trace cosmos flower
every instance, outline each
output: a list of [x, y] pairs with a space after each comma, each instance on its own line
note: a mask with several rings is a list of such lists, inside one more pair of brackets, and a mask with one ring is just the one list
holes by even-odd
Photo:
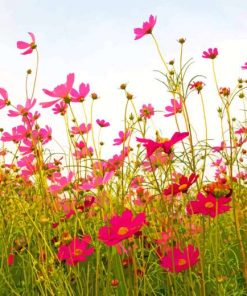
[[114, 144], [112, 145], [120, 145], [126, 141], [126, 140], [130, 135], [130, 131], [127, 130], [126, 132], [120, 131], [119, 134], [119, 138], [115, 138], [114, 140]]
[[108, 246], [112, 246], [117, 244], [121, 241], [123, 240], [131, 237], [140, 230], [145, 223], [146, 223], [145, 218], [145, 213], [140, 213], [135, 216], [134, 218], [132, 212], [128, 209], [126, 209], [122, 214], [121, 216], [115, 215], [111, 218], [110, 222], [111, 226], [104, 226], [100, 228], [98, 238]]
[[6, 90], [4, 88], [0, 88], [0, 94], [2, 98], [1, 100], [0, 98], [0, 109], [4, 108], [6, 106], [10, 105], [10, 102], [8, 98], [8, 94]]
[[31, 54], [33, 51], [37, 46], [35, 42], [35, 37], [33, 33], [29, 32], [27, 33], [31, 36], [31, 40], [33, 40], [29, 43], [22, 41], [18, 41], [17, 44], [17, 48], [20, 49], [26, 49], [25, 51], [20, 54], [24, 55]]
[[149, 20], [149, 21], [143, 23], [143, 24], [142, 28], [136, 28], [135, 27], [134, 32], [136, 36], [135, 35], [135, 40], [137, 40], [148, 34], [151, 34], [154, 27], [155, 26], [157, 17], [155, 17], [152, 15], [150, 15]]
[[194, 173], [192, 173], [189, 177], [189, 178], [183, 175], [179, 178], [179, 183], [174, 183], [170, 185], [165, 189], [164, 188], [163, 194], [165, 195], [169, 195], [171, 194], [175, 196], [176, 195], [181, 192], [184, 193], [186, 193], [191, 185], [194, 183], [195, 183], [199, 176]]
[[167, 251], [166, 255], [162, 258], [161, 259], [161, 267], [165, 269], [166, 271], [178, 273], [180, 272], [188, 269], [195, 265], [198, 261], [199, 254], [199, 250], [192, 245], [189, 245], [182, 250], [178, 247], [173, 247], [169, 250]]
[[187, 212], [190, 215], [197, 214], [208, 215], [214, 218], [220, 214], [229, 211], [231, 207], [227, 204], [231, 201], [231, 198], [223, 196], [219, 198], [217, 198], [213, 195], [210, 193], [205, 196], [201, 193], [198, 193], [197, 198], [197, 200], [190, 201], [186, 206]]
[[181, 132], [175, 132], [170, 140], [166, 140], [162, 142], [156, 142], [152, 140], [143, 138], [136, 138], [138, 142], [145, 143], [143, 144], [147, 151], [147, 157], [150, 157], [154, 152], [156, 150], [159, 148], [162, 148], [166, 154], [169, 154], [173, 145], [182, 140], [190, 134], [187, 132], [179, 133]]
[[218, 49], [216, 48], [209, 48], [208, 51], [203, 51], [203, 53], [202, 57], [204, 58], [211, 59], [215, 59], [217, 57], [218, 53]]
[[96, 122], [100, 127], [106, 127], [110, 126], [110, 123], [105, 121], [104, 119], [100, 120], [101, 119], [97, 119]]
[[182, 102], [180, 98], [180, 101], [174, 100], [176, 99], [171, 99], [171, 106], [167, 106], [166, 105], [165, 110], [170, 113], [168, 113], [163, 116], [167, 117], [172, 116], [176, 114], [177, 113], [183, 112], [182, 111]]
[[77, 237], [74, 237], [72, 241], [67, 245], [63, 244], [59, 247], [57, 256], [60, 261], [65, 261], [67, 265], [73, 266], [80, 262], [86, 261], [86, 258], [94, 253], [94, 247], [88, 248], [88, 246], [91, 241], [91, 237], [87, 235], [88, 236], [84, 236], [81, 240]]
[[140, 116], [146, 118], [146, 119], [150, 119], [152, 115], [153, 117], [154, 113], [154, 109], [152, 105], [151, 104], [145, 105], [145, 103], [142, 107], [142, 109], [140, 111]]

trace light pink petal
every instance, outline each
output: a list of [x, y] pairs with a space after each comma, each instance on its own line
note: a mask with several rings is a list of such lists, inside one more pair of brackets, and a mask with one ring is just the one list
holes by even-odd
[[34, 51], [32, 50], [34, 49], [30, 48], [29, 49], [25, 51], [22, 53], [20, 54], [25, 55], [30, 54]]
[[31, 37], [33, 43], [35, 43], [35, 37], [33, 33], [32, 32], [28, 32], [28, 33]]
[[7, 91], [3, 88], [0, 88], [0, 93], [1, 95], [5, 100], [8, 99], [8, 95]]
[[47, 108], [53, 105], [61, 99], [59, 99], [49, 102], [44, 102], [39, 104], [43, 107], [41, 108]]

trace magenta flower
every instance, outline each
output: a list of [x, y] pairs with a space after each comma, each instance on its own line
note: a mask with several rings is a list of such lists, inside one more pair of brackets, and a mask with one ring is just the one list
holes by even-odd
[[20, 54], [24, 55], [31, 54], [33, 51], [37, 46], [35, 42], [35, 37], [33, 33], [29, 32], [27, 33], [31, 36], [31, 40], [33, 40], [29, 43], [22, 41], [18, 41], [17, 44], [17, 48], [20, 49], [28, 49]]
[[27, 99], [25, 103], [25, 106], [21, 105], [17, 105], [16, 110], [17, 111], [9, 110], [8, 115], [9, 116], [11, 117], [22, 116], [26, 117], [31, 109], [35, 104], [36, 103], [36, 99]]
[[166, 114], [163, 116], [167, 117], [175, 115], [177, 113], [183, 112], [182, 111], [182, 102], [180, 98], [180, 102], [174, 99], [171, 99], [171, 106], [166, 106], [165, 109], [166, 111], [171, 112]]
[[90, 88], [89, 84], [87, 84], [81, 83], [79, 87], [79, 91], [78, 91], [73, 88], [72, 88], [70, 92], [71, 96], [71, 101], [74, 102], [83, 102], [85, 98], [88, 94], [90, 90]]
[[88, 155], [89, 157], [93, 155], [93, 148], [91, 147], [87, 147], [86, 143], [82, 141], [75, 143], [76, 147], [77, 148], [73, 154], [73, 156], [77, 159], [79, 159], [86, 158]]
[[247, 62], [245, 62], [243, 66], [242, 65], [241, 69], [246, 70], [247, 70]]
[[144, 143], [143, 145], [147, 150], [147, 157], [150, 157], [158, 148], [162, 148], [166, 154], [172, 153], [171, 152], [171, 150], [173, 145], [187, 137], [190, 134], [187, 132], [182, 132], [184, 133], [176, 132], [175, 132], [171, 139], [163, 142], [156, 142], [152, 140], [143, 138], [136, 138], [138, 142]]
[[125, 131], [127, 132], [120, 131], [119, 134], [119, 138], [114, 139], [114, 144], [112, 145], [120, 145], [126, 141], [126, 140], [130, 135], [130, 131]]
[[137, 40], [143, 37], [144, 35], [151, 34], [154, 27], [155, 26], [157, 17], [155, 17], [152, 15], [150, 15], [149, 20], [148, 22], [144, 22], [142, 28], [135, 28], [134, 31], [135, 35], [136, 33], [135, 40]]
[[171, 194], [172, 195], [174, 196], [178, 194], [179, 193], [186, 193], [192, 184], [196, 182], [199, 176], [194, 173], [192, 173], [189, 177], [189, 178], [183, 175], [179, 178], [179, 182], [177, 183], [173, 183], [163, 190], [163, 194], [166, 196]]
[[216, 48], [209, 48], [208, 51], [203, 51], [203, 53], [202, 57], [204, 58], [211, 59], [215, 59], [217, 57], [218, 53], [218, 49]]
[[187, 208], [187, 213], [190, 215], [197, 214], [208, 215], [214, 218], [220, 214], [229, 211], [231, 207], [227, 204], [231, 201], [231, 198], [222, 196], [223, 197], [216, 198], [213, 194], [209, 193], [205, 197], [202, 193], [198, 193], [197, 198], [197, 200], [190, 201], [187, 205], [186, 210]]
[[4, 88], [0, 88], [0, 95], [1, 95], [3, 99], [0, 99], [0, 109], [4, 108], [6, 106], [10, 105], [10, 102], [8, 98], [8, 94], [6, 90]]
[[60, 245], [57, 256], [60, 261], [65, 261], [67, 265], [73, 266], [80, 262], [86, 261], [86, 258], [94, 253], [94, 247], [88, 248], [88, 246], [91, 241], [91, 237], [87, 235], [88, 236], [84, 236], [81, 240], [77, 237], [76, 237], [71, 241], [69, 245]]
[[178, 247], [173, 247], [168, 250], [166, 254], [162, 259], [161, 257], [161, 267], [165, 269], [166, 271], [173, 272], [177, 273], [188, 269], [195, 265], [198, 261], [199, 254], [199, 250], [192, 245], [189, 245], [182, 250]]
[[54, 114], [61, 114], [62, 116], [66, 114], [68, 106], [64, 101], [62, 101], [56, 104], [55, 105], [52, 109], [54, 112]]
[[151, 104], [145, 105], [145, 103], [142, 107], [142, 109], [140, 111], [140, 116], [146, 118], [146, 119], [150, 119], [152, 115], [153, 117], [154, 113], [154, 109], [152, 105]]
[[132, 237], [135, 233], [139, 232], [142, 227], [146, 222], [145, 217], [145, 213], [143, 213], [137, 214], [135, 218], [133, 216], [132, 212], [128, 209], [126, 209], [122, 214], [121, 216], [116, 215], [111, 218], [110, 222], [111, 226], [104, 226], [100, 228], [98, 238], [108, 246], [112, 246], [117, 244], [121, 241], [128, 238]]
[[58, 98], [58, 99], [48, 102], [44, 102], [39, 104], [44, 108], [47, 108], [62, 100], [63, 101], [66, 103], [69, 103], [71, 99], [70, 99], [69, 95], [72, 89], [74, 81], [74, 73], [71, 73], [67, 75], [67, 78], [66, 83], [59, 85], [56, 87], [55, 87], [53, 91], [50, 91], [46, 89], [43, 89], [44, 93], [51, 97]]
[[105, 121], [106, 120], [103, 120], [97, 119], [96, 122], [100, 127], [106, 127], [110, 126], [110, 123]]

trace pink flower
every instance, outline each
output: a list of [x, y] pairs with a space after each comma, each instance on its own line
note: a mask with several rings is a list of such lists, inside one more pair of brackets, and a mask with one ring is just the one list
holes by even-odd
[[172, 154], [168, 155], [162, 151], [161, 151], [158, 149], [151, 155], [149, 159], [144, 160], [142, 164], [144, 170], [147, 171], [151, 172], [156, 170], [158, 168], [163, 166], [168, 163], [172, 160], [173, 156]]
[[110, 126], [110, 123], [105, 121], [106, 120], [103, 120], [97, 119], [96, 122], [100, 127], [106, 127]]
[[24, 55], [31, 54], [33, 51], [37, 46], [35, 42], [35, 37], [33, 33], [29, 32], [27, 33], [31, 36], [31, 40], [33, 40], [29, 43], [22, 41], [18, 41], [17, 44], [17, 48], [20, 49], [28, 49], [20, 54]]
[[8, 94], [6, 90], [4, 88], [0, 88], [0, 95], [1, 95], [3, 99], [0, 99], [0, 109], [4, 108], [6, 106], [10, 105], [10, 102], [8, 98]]
[[138, 142], [145, 143], [143, 144], [147, 151], [147, 157], [150, 157], [154, 152], [156, 150], [159, 148], [162, 148], [166, 154], [167, 154], [171, 153], [171, 149], [173, 145], [182, 140], [190, 134], [187, 132], [179, 133], [181, 132], [175, 132], [171, 139], [163, 142], [156, 142], [149, 139], [141, 138], [136, 138]]
[[44, 102], [39, 104], [44, 108], [47, 108], [62, 100], [66, 103], [66, 104], [70, 102], [71, 99], [70, 99], [69, 95], [72, 89], [74, 81], [74, 73], [71, 73], [67, 75], [67, 78], [66, 83], [59, 85], [56, 87], [55, 87], [53, 91], [50, 91], [46, 89], [43, 89], [44, 93], [51, 97], [58, 98], [58, 99], [48, 102]]
[[59, 172], [53, 174], [54, 178], [54, 180], [56, 183], [55, 185], [51, 185], [49, 188], [49, 192], [53, 193], [54, 192], [58, 192], [66, 189], [72, 182], [73, 176], [74, 178], [74, 173], [70, 171], [67, 177], [66, 176], [62, 176]]
[[120, 131], [119, 134], [119, 138], [114, 139], [114, 144], [112, 145], [120, 145], [126, 141], [126, 140], [130, 135], [130, 131], [125, 131], [127, 132]]
[[111, 172], [106, 172], [104, 176], [94, 176], [90, 177], [86, 180], [81, 183], [83, 184], [79, 186], [79, 189], [85, 190], [89, 190], [94, 189], [105, 184], [113, 177], [114, 173], [113, 171]]
[[168, 117], [176, 114], [177, 113], [183, 112], [182, 111], [182, 102], [180, 98], [180, 102], [174, 99], [171, 99], [171, 106], [166, 106], [165, 109], [166, 111], [171, 112], [163, 116]]
[[148, 22], [144, 22], [142, 28], [135, 28], [134, 31], [135, 35], [136, 33], [135, 40], [137, 40], [141, 38], [145, 35], [147, 34], [151, 34], [154, 27], [155, 26], [157, 17], [155, 17], [152, 15], [150, 15], [149, 20]]
[[9, 266], [10, 266], [14, 264], [14, 260], [15, 256], [13, 252], [12, 252], [8, 255], [7, 262]]
[[204, 51], [202, 57], [204, 58], [211, 59], [215, 59], [217, 57], [218, 53], [218, 49], [216, 48], [209, 48], [208, 51]]
[[18, 115], [26, 117], [31, 109], [35, 104], [36, 103], [36, 99], [27, 99], [25, 103], [25, 106], [21, 105], [17, 105], [16, 110], [17, 111], [9, 110], [8, 116], [13, 117], [20, 116]]
[[92, 125], [90, 123], [86, 125], [85, 123], [82, 123], [79, 127], [77, 126], [71, 128], [71, 133], [75, 135], [77, 134], [82, 135], [88, 133], [91, 129]]
[[154, 109], [152, 105], [151, 104], [145, 105], [145, 103], [142, 107], [142, 109], [140, 111], [140, 116], [146, 118], [146, 119], [150, 119], [152, 115], [153, 117], [154, 113]]
[[137, 214], [135, 218], [133, 216], [132, 212], [128, 209], [126, 209], [122, 214], [121, 216], [116, 215], [111, 218], [110, 222], [111, 226], [104, 226], [100, 228], [98, 238], [108, 246], [112, 246], [117, 244], [123, 240], [132, 237], [135, 233], [139, 232], [143, 225], [146, 223], [145, 218], [145, 213], [143, 213]]
[[75, 143], [76, 147], [77, 148], [73, 154], [73, 157], [74, 155], [76, 159], [81, 159], [86, 157], [89, 156], [89, 157], [93, 155], [93, 148], [91, 147], [87, 147], [86, 143], [82, 141]]
[[76, 265], [79, 261], [80, 262], [86, 261], [86, 258], [94, 253], [94, 247], [88, 248], [88, 246], [91, 241], [91, 237], [87, 235], [88, 236], [84, 236], [81, 240], [77, 237], [74, 237], [72, 241], [71, 241], [69, 245], [61, 245], [59, 248], [57, 256], [60, 261], [66, 261], [66, 264], [72, 266]]
[[225, 148], [229, 148], [225, 145], [227, 144], [223, 141], [222, 141], [220, 146], [216, 146], [212, 147], [212, 151], [215, 152], [219, 152], [225, 149]]
[[62, 101], [56, 104], [55, 105], [52, 109], [54, 112], [54, 114], [61, 114], [62, 116], [66, 114], [68, 106], [64, 101]]
[[246, 70], [247, 68], [247, 62], [245, 62], [243, 66], [242, 65], [241, 69]]
[[70, 92], [71, 96], [71, 101], [74, 102], [83, 102], [85, 98], [88, 94], [90, 90], [90, 88], [89, 84], [87, 84], [81, 83], [79, 87], [79, 91], [80, 92], [76, 91], [73, 87]]
[[197, 200], [193, 201], [191, 201], [188, 203], [186, 208], [189, 215], [197, 214], [208, 215], [214, 218], [220, 214], [229, 211], [231, 207], [227, 205], [231, 200], [231, 198], [222, 196], [223, 197], [217, 198], [213, 195], [210, 193], [206, 196], [205, 197], [202, 193], [198, 193], [197, 198]]
[[175, 272], [177, 273], [188, 269], [195, 265], [198, 261], [199, 254], [199, 250], [192, 245], [189, 245], [182, 250], [180, 248], [176, 247], [172, 247], [161, 260], [161, 267], [170, 272]]

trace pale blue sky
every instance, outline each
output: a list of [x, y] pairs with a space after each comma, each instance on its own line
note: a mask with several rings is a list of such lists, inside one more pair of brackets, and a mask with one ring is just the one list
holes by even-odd
[[[40, 73], [36, 95], [38, 101], [46, 101], [47, 97], [42, 92], [42, 88], [52, 89], [58, 84], [64, 82], [67, 74], [74, 71], [76, 75], [76, 85], [83, 81], [90, 83], [92, 91], [97, 92], [102, 98], [96, 105], [96, 117], [108, 119], [112, 122], [114, 127], [108, 141], [123, 127], [121, 120], [123, 116], [124, 98], [118, 88], [122, 82], [129, 82], [129, 89], [136, 97], [136, 102], [139, 107], [144, 103], [153, 103], [156, 109], [163, 109], [169, 103], [171, 98], [162, 85], [154, 81], [157, 76], [152, 70], [163, 69], [150, 36], [134, 42], [133, 28], [142, 26], [143, 21], [147, 20], [150, 14], [157, 15], [157, 23], [153, 32], [159, 40], [166, 59], [178, 59], [179, 46], [176, 40], [181, 37], [186, 37], [187, 41], [185, 45], [186, 57], [194, 57], [196, 64], [192, 72], [210, 76], [210, 63], [201, 58], [202, 51], [210, 47], [218, 47], [220, 54], [217, 64], [221, 85], [226, 86], [243, 73], [239, 67], [247, 60], [247, 24], [246, 20], [247, 2], [238, 0], [234, 1], [223, 0], [209, 1], [184, 0], [174, 1], [146, 1], [142, 0], [112, 1], [83, 1], [11, 0], [0, 0], [0, 86], [7, 89], [13, 102], [21, 102], [24, 95], [25, 70], [33, 66], [34, 56], [21, 56], [16, 47], [16, 41], [28, 39], [27, 32], [31, 31], [36, 35], [40, 56]], [[164, 130], [164, 136], [174, 133], [172, 119], [162, 119], [158, 123], [158, 129], [163, 125], [167, 128], [171, 128], [167, 135]], [[53, 118], [54, 136], [61, 125], [61, 118]], [[211, 114], [216, 113], [212, 106], [214, 99], [210, 92], [207, 107]], [[9, 126], [9, 122], [3, 115], [0, 125]], [[191, 106], [193, 114], [198, 107], [194, 102]], [[48, 121], [48, 115], [45, 115], [44, 121]], [[197, 125], [198, 119], [194, 118]], [[211, 82], [209, 77], [207, 84]]]

